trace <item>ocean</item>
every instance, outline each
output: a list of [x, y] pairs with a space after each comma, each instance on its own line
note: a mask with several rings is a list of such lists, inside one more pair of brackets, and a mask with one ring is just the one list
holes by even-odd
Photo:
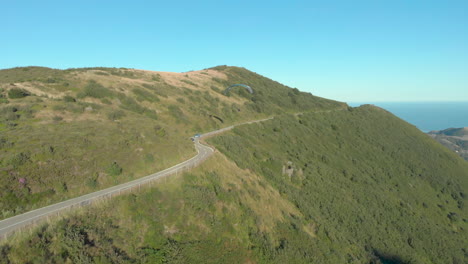
[[358, 102], [360, 103], [353, 102], [355, 103], [347, 103], [351, 106], [355, 107], [364, 104], [372, 104], [383, 108], [404, 120], [414, 125], [422, 131], [427, 132], [434, 130], [441, 130], [451, 128], [468, 127], [468, 102], [370, 102], [366, 103]]

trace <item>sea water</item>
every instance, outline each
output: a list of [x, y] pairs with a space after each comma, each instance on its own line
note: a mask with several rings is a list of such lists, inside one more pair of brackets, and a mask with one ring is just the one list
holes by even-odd
[[466, 102], [370, 102], [366, 103], [360, 102], [347, 103], [351, 106], [355, 107], [364, 104], [372, 104], [385, 109], [402, 119], [414, 125], [422, 131], [427, 132], [434, 130], [441, 130], [449, 128], [453, 128], [468, 127], [468, 101]]

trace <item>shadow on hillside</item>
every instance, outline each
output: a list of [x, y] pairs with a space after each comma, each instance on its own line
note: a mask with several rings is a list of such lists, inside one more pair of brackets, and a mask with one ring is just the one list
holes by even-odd
[[373, 258], [369, 264], [409, 264], [409, 262], [405, 261], [398, 256], [394, 255], [387, 254], [374, 250], [373, 253], [375, 257]]

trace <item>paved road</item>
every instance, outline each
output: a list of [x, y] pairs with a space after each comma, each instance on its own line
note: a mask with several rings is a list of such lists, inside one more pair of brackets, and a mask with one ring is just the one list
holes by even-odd
[[232, 129], [236, 126], [248, 124], [258, 123], [261, 122], [273, 119], [273, 117], [271, 117], [267, 118], [258, 120], [250, 121], [235, 125], [227, 127], [217, 130], [212, 131], [201, 135], [201, 138], [211, 137], [212, 136]]
[[[122, 184], [74, 198], [38, 209], [0, 221], [0, 239], [6, 238], [8, 235], [21, 228], [27, 226], [40, 222], [50, 216], [58, 215], [60, 213], [75, 207], [79, 207], [87, 205], [97, 201], [101, 199], [118, 195], [124, 191], [140, 187], [140, 186], [175, 173], [192, 168], [198, 165], [214, 153], [214, 151], [211, 147], [201, 144], [198, 139], [195, 139], [194, 144], [197, 151], [197, 155], [185, 161], [174, 166], [153, 174]], [[199, 138], [205, 138], [230, 130], [236, 126], [261, 122], [272, 119], [274, 117], [266, 118], [266, 119], [251, 121], [202, 134]]]

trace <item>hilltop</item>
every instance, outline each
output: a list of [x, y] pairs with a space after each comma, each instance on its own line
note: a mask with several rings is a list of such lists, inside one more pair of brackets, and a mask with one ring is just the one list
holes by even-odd
[[[40, 225], [31, 231], [17, 234], [0, 247], [0, 263], [50, 262], [55, 263], [379, 263], [465, 263], [468, 259], [468, 219], [466, 205], [468, 182], [468, 163], [414, 127], [381, 108], [368, 105], [354, 108], [342, 103], [314, 96], [286, 86], [242, 68], [219, 66], [214, 68], [184, 73], [170, 73], [114, 68], [98, 68], [57, 70], [37, 67], [19, 68], [0, 71], [0, 85], [2, 97], [1, 144], [0, 153], [2, 186], [0, 205], [4, 217], [139, 177], [172, 165], [194, 155], [193, 143], [188, 138], [194, 134], [253, 120], [272, 118], [259, 123], [243, 125], [207, 139], [205, 143], [216, 147], [216, 153], [198, 168], [136, 192], [128, 193]], [[253, 95], [239, 86], [226, 96], [222, 90], [235, 83], [243, 83], [255, 89]]]
[[[192, 135], [243, 121], [262, 118], [282, 113], [327, 109], [344, 108], [344, 104], [313, 96], [285, 86], [242, 68], [220, 66], [208, 69], [183, 73], [158, 72], [119, 68], [91, 68], [60, 70], [41, 67], [28, 67], [0, 70], [0, 165], [0, 187], [3, 191], [0, 195], [0, 219], [42, 206], [134, 179], [168, 167], [192, 156], [195, 152], [189, 139]], [[228, 96], [222, 93], [230, 84], [245, 83], [254, 88], [255, 93], [251, 94], [240, 88], [232, 89]]]
[[468, 160], [468, 126], [463, 128], [449, 128], [444, 130], [436, 131], [430, 131], [428, 134], [443, 145], [460, 155], [460, 156], [466, 160]]

